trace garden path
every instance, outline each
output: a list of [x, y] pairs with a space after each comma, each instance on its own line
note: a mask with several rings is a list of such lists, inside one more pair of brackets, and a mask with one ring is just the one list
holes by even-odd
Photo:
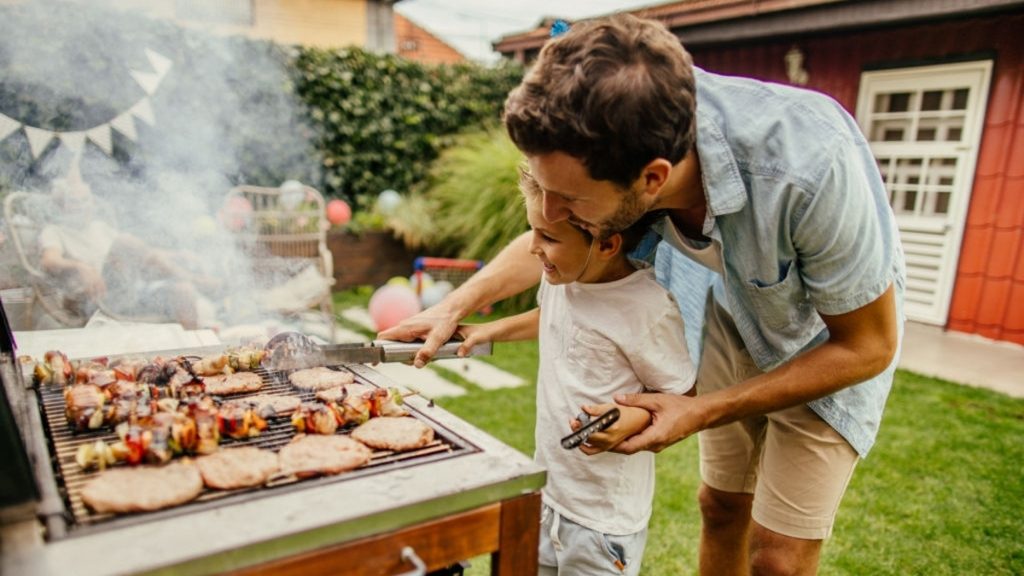
[[[486, 390], [521, 386], [526, 383], [523, 379], [480, 360], [471, 358], [438, 360], [421, 369], [402, 363], [382, 363], [372, 368], [400, 385], [417, 390], [426, 397], [431, 398], [450, 396], [461, 396], [467, 392], [462, 385], [449, 381], [442, 372], [434, 369], [440, 368]], [[372, 332], [376, 331], [375, 325], [366, 308], [353, 307], [340, 312], [343, 318]], [[363, 334], [339, 327], [335, 342], [365, 342], [371, 339]]]

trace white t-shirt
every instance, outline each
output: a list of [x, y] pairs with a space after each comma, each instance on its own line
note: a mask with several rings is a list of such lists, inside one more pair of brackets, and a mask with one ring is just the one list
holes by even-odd
[[542, 495], [545, 503], [564, 516], [588, 528], [611, 535], [629, 535], [646, 528], [651, 512], [655, 479], [654, 454], [646, 451], [631, 455], [608, 453], [588, 456], [577, 450], [562, 449], [560, 439], [571, 432], [568, 422], [580, 412], [581, 405], [613, 402], [613, 394], [653, 391], [682, 394], [691, 388], [697, 375], [685, 344], [683, 323], [672, 295], [656, 282], [653, 269], [646, 268], [614, 282], [595, 284], [576, 283], [554, 286], [542, 281], [538, 297], [541, 312], [539, 333], [540, 355], [537, 389], [536, 461], [548, 469], [548, 479]]
[[119, 236], [119, 232], [105, 222], [98, 220], [94, 220], [82, 228], [75, 228], [63, 226], [51, 225], [44, 227], [39, 236], [39, 247], [41, 252], [47, 249], [56, 248], [66, 257], [86, 264], [94, 268], [97, 272], [101, 272], [106, 258], [115, 239]]

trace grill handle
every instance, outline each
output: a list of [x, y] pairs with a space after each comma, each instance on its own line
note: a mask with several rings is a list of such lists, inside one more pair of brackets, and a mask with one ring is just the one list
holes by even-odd
[[401, 558], [403, 562], [407, 562], [413, 565], [415, 569], [396, 575], [399, 576], [425, 576], [426, 572], [426, 566], [422, 559], [417, 555], [411, 546], [404, 546], [401, 551]]

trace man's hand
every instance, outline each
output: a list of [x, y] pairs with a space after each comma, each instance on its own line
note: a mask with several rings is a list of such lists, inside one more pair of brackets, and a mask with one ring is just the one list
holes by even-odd
[[448, 341], [456, 331], [461, 316], [447, 308], [443, 302], [407, 319], [395, 326], [379, 333], [377, 337], [381, 339], [411, 342], [422, 339], [424, 343], [416, 355], [412, 364], [418, 368], [422, 368], [433, 358], [440, 346]]
[[641, 408], [651, 413], [651, 424], [641, 432], [627, 439], [617, 446], [613, 451], [626, 454], [632, 454], [644, 450], [658, 452], [702, 429], [703, 415], [700, 409], [700, 398], [660, 393], [642, 393], [615, 396], [615, 401], [621, 405]]

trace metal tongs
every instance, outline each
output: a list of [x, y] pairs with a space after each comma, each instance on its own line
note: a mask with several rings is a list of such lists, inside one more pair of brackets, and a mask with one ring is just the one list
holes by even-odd
[[[402, 342], [386, 340], [377, 340], [370, 342], [321, 345], [302, 333], [289, 331], [280, 333], [271, 338], [265, 348], [268, 354], [263, 364], [270, 370], [291, 370], [321, 366], [357, 363], [374, 364], [385, 362], [412, 362], [424, 342]], [[440, 346], [433, 359], [458, 358], [457, 352], [461, 344], [459, 340], [451, 340]], [[487, 355], [491, 354], [492, 348], [491, 342], [475, 345], [469, 352], [470, 356]]]

